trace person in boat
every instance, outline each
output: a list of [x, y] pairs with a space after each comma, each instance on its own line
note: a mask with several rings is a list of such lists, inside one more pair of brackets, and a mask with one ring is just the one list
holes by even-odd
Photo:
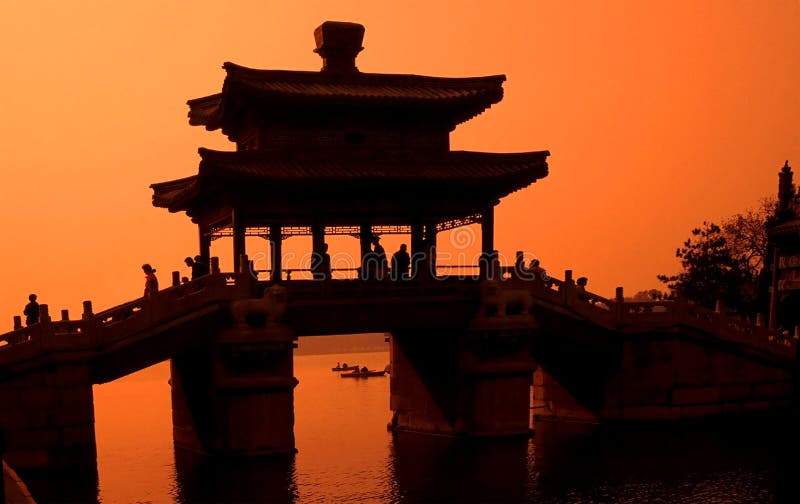
[[337, 368], [341, 368], [341, 366], [339, 362], [337, 362], [336, 366]]
[[365, 366], [364, 365], [361, 369], [361, 374], [365, 375], [368, 374], [369, 371], [367, 367]]

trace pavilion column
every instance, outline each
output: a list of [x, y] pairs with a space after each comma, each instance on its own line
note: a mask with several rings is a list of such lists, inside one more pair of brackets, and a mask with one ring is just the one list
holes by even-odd
[[322, 261], [323, 248], [325, 243], [324, 226], [319, 223], [314, 223], [312, 226], [312, 253], [311, 266], [312, 272], [316, 274], [319, 271]]
[[324, 227], [323, 225], [317, 223], [312, 226], [312, 248], [313, 252], [317, 253], [321, 253], [325, 242]]
[[[360, 241], [360, 251], [361, 255], [360, 260], [360, 267], [362, 267], [363, 269], [365, 258], [371, 251], [372, 228], [371, 225], [362, 224], [360, 227], [360, 231], [359, 235]], [[367, 274], [365, 271], [361, 271], [361, 278], [365, 279]]]
[[199, 228], [199, 255], [206, 261], [207, 265], [210, 258], [211, 237], [207, 234], [207, 230], [201, 225]]
[[279, 282], [282, 278], [282, 232], [280, 224], [272, 224], [270, 227], [270, 254], [272, 273], [271, 277], [273, 281]]
[[232, 220], [233, 234], [233, 256], [234, 271], [238, 273], [241, 269], [241, 257], [246, 254], [245, 243], [245, 234], [246, 228], [245, 223], [238, 211], [234, 211]]
[[416, 279], [420, 278], [420, 269], [424, 269], [424, 256], [426, 255], [424, 249], [424, 232], [423, 225], [418, 222], [411, 224], [411, 255], [412, 259], [411, 264], [411, 278]]
[[493, 266], [494, 258], [494, 206], [490, 206], [482, 211], [481, 230], [481, 246], [480, 277], [483, 279], [490, 278], [494, 278]]
[[437, 238], [436, 221], [430, 221], [425, 224], [425, 251], [424, 276], [428, 278], [432, 278], [436, 276], [436, 244]]

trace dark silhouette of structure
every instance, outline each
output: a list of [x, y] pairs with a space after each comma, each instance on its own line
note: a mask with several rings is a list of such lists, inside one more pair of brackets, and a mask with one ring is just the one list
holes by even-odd
[[768, 221], [767, 228], [770, 255], [767, 259], [765, 267], [771, 274], [770, 305], [769, 322], [771, 327], [786, 330], [793, 330], [800, 322], [800, 197], [793, 182], [793, 172], [787, 160], [779, 174], [778, 201], [774, 216]]
[[[790, 336], [682, 301], [625, 302], [621, 287], [613, 300], [578, 290], [569, 270], [562, 280], [501, 264], [493, 243], [494, 207], [502, 197], [547, 175], [547, 151], [507, 154], [449, 151], [449, 131], [501, 100], [503, 76], [456, 79], [358, 72], [355, 63], [365, 29], [357, 24], [325, 22], [314, 33], [324, 66], [320, 72], [257, 70], [226, 63], [223, 92], [190, 101], [189, 123], [224, 132], [237, 145], [235, 153], [201, 149], [197, 175], [153, 185], [153, 205], [186, 214], [198, 225], [200, 256], [210, 259], [211, 272], [182, 286], [176, 273], [171, 287], [97, 314], [86, 300], [80, 320], [50, 320], [48, 307], [42, 304], [40, 323], [24, 329], [18, 318], [13, 332], [0, 336], [0, 424], [8, 461], [19, 468], [95, 464], [92, 388], [170, 358], [174, 441], [178, 448], [204, 453], [244, 456], [294, 452], [293, 343], [300, 336], [373, 332], [390, 332], [392, 430], [449, 436], [528, 436], [532, 403], [537, 417], [601, 421], [689, 419], [770, 410], [787, 406], [797, 345]], [[288, 236], [311, 235], [313, 254], [324, 258], [326, 235], [353, 235], [360, 240], [362, 257], [370, 253], [371, 237], [389, 233], [409, 234], [414, 261], [408, 282], [364, 282], [357, 278], [326, 281], [290, 280], [282, 265], [282, 241]], [[478, 276], [450, 278], [437, 275], [436, 240], [439, 231], [479, 222], [482, 257]], [[251, 274], [244, 237], [257, 236], [270, 240], [270, 280], [260, 281]], [[210, 253], [211, 239], [232, 236], [235, 270], [223, 273]]]

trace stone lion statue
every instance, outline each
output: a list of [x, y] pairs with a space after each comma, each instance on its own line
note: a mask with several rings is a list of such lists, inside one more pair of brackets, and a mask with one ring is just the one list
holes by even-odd
[[253, 315], [260, 315], [264, 317], [267, 325], [274, 324], [281, 321], [286, 309], [287, 299], [286, 288], [276, 283], [265, 290], [262, 298], [238, 300], [231, 302], [230, 309], [235, 325], [239, 327], [248, 327], [247, 318]]
[[480, 317], [507, 317], [507, 310], [509, 305], [516, 305], [520, 307], [520, 314], [524, 316], [528, 314], [533, 305], [533, 299], [530, 293], [525, 289], [504, 289], [499, 282], [490, 280], [483, 283], [482, 289]]

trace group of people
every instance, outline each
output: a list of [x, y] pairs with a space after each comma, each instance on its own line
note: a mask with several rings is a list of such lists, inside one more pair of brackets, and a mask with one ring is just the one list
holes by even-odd
[[[401, 244], [399, 248], [392, 256], [390, 270], [385, 248], [380, 244], [380, 236], [372, 236], [370, 251], [363, 255], [361, 266], [361, 279], [382, 279], [390, 277], [394, 280], [405, 280], [409, 278], [409, 271], [411, 260], [406, 244]], [[320, 250], [316, 251], [312, 259], [311, 268], [314, 280], [325, 280], [332, 279], [331, 258], [328, 252], [328, 243], [323, 243]]]
[[409, 270], [411, 259], [406, 244], [401, 244], [398, 250], [392, 256], [390, 270], [385, 250], [381, 244], [379, 236], [373, 236], [371, 240], [372, 244], [372, 250], [364, 255], [362, 259], [361, 272], [362, 278], [367, 280], [391, 278], [393, 280], [405, 280], [409, 278]]
[[[191, 280], [194, 280], [210, 273], [210, 266], [201, 255], [197, 255], [193, 258], [187, 256], [184, 261], [187, 266], [191, 269]], [[158, 292], [159, 288], [158, 280], [155, 274], [156, 270], [150, 264], [146, 263], [141, 266], [145, 276], [144, 297], [149, 297], [154, 295]], [[185, 283], [189, 281], [189, 277], [183, 277], [182, 281]]]

